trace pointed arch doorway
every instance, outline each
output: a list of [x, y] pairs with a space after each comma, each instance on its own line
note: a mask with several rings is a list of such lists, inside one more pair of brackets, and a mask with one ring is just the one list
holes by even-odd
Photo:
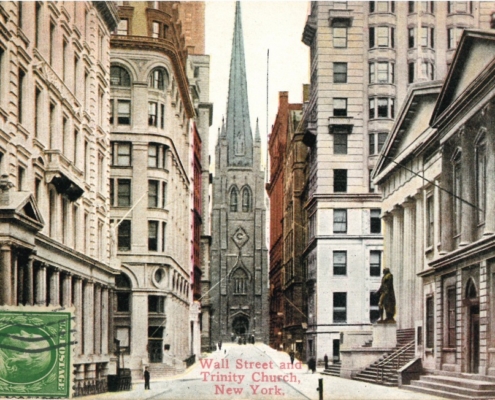
[[467, 318], [468, 322], [467, 326], [468, 334], [468, 345], [467, 372], [476, 374], [479, 373], [480, 357], [480, 339], [479, 298], [477, 289], [472, 279], [467, 282], [465, 295], [467, 308]]
[[247, 317], [245, 316], [239, 316], [235, 317], [232, 323], [232, 330], [234, 334], [238, 337], [246, 337], [246, 336], [249, 332], [249, 321]]

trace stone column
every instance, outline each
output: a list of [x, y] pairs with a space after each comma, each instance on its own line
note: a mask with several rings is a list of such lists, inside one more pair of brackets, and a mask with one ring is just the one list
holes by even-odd
[[[399, 206], [395, 206], [393, 210], [393, 228], [392, 265], [387, 266], [390, 270], [394, 277], [394, 283], [396, 294], [396, 310], [401, 312], [396, 314], [398, 318], [402, 313], [402, 307], [404, 307], [404, 293], [402, 290], [398, 290], [397, 284], [404, 282], [404, 276], [403, 263], [404, 259], [403, 250], [403, 233], [404, 229], [403, 220], [403, 209]], [[398, 319], [399, 324], [402, 324], [399, 317]]]
[[108, 287], [104, 286], [101, 290], [101, 354], [108, 355], [108, 347], [109, 325], [109, 292]]
[[403, 202], [404, 212], [404, 227], [403, 250], [403, 265], [404, 273], [402, 282], [394, 282], [397, 290], [404, 292], [403, 297], [403, 303], [400, 309], [400, 329], [414, 327], [413, 310], [416, 305], [420, 307], [420, 303], [416, 304], [414, 292], [415, 268], [415, 243], [416, 237], [415, 214], [415, 200], [409, 197]]
[[27, 299], [25, 299], [27, 305], [33, 305], [34, 303], [34, 269], [33, 265], [34, 261], [34, 255], [32, 254], [28, 257], [28, 261], [26, 267], [26, 272], [25, 270], [26, 275]]
[[11, 250], [11, 273], [12, 281], [11, 285], [12, 287], [11, 300], [11, 304], [16, 305], [18, 304], [19, 290], [20, 289], [18, 271], [19, 266], [18, 265], [18, 255], [16, 250], [15, 247]]
[[59, 268], [53, 268], [52, 272], [50, 276], [50, 297], [49, 301], [50, 305], [55, 306], [59, 306], [60, 304], [60, 272]]
[[47, 301], [46, 296], [47, 291], [46, 290], [46, 264], [41, 263], [37, 270], [36, 287], [36, 305], [41, 306], [45, 306]]
[[95, 284], [94, 291], [94, 323], [93, 321], [94, 329], [94, 350], [95, 354], [101, 354], [101, 284]]
[[[487, 194], [485, 208], [485, 224], [484, 235], [490, 235], [495, 233], [495, 196], [492, 195], [495, 193], [495, 180], [490, 175], [488, 171], [495, 171], [495, 139], [494, 135], [487, 132], [485, 135], [486, 139], [486, 187], [485, 189]], [[485, 112], [490, 121], [492, 127], [495, 122], [495, 118], [492, 114], [495, 112], [495, 108], [492, 104]]]
[[[454, 198], [451, 194], [444, 191], [439, 191], [440, 201], [441, 219], [440, 242], [441, 240], [440, 254], [446, 254], [454, 249], [454, 225], [453, 216]], [[451, 158], [453, 149], [445, 143], [441, 148], [442, 164], [442, 187], [452, 191], [453, 187], [453, 171]]]
[[389, 212], [385, 212], [382, 218], [384, 225], [384, 266], [389, 268], [392, 264], [392, 260], [393, 248], [392, 250], [393, 242], [393, 215]]
[[12, 295], [15, 290], [12, 286], [12, 251], [9, 243], [2, 244], [0, 249], [2, 256], [2, 291], [1, 289], [2, 297], [2, 305], [13, 305], [12, 299]]
[[[415, 218], [416, 233], [415, 238], [415, 266], [414, 273], [415, 281], [414, 290], [417, 298], [423, 305], [423, 283], [422, 278], [418, 277], [417, 274], [424, 270], [424, 256], [425, 230], [426, 228], [424, 224], [424, 205], [423, 207], [424, 196], [422, 191], [419, 189], [414, 197], [416, 201]], [[423, 306], [413, 308], [413, 321], [423, 321]]]
[[476, 210], [473, 206], [466, 203], [468, 202], [474, 205], [476, 201], [475, 197], [476, 189], [475, 168], [472, 167], [475, 165], [475, 159], [473, 137], [472, 132], [468, 129], [464, 129], [461, 134], [462, 151], [461, 174], [462, 180], [461, 189], [461, 196], [465, 201], [461, 202], [462, 216], [461, 226], [462, 226], [460, 246], [467, 245], [473, 241], [473, 226], [476, 226], [477, 216]]
[[83, 354], [90, 355], [94, 353], [94, 282], [91, 280], [85, 282], [83, 290], [83, 329], [84, 341]]
[[72, 274], [67, 272], [64, 276], [63, 283], [63, 291], [62, 306], [66, 307], [70, 307], [72, 302]]
[[83, 319], [83, 314], [82, 291], [82, 279], [79, 277], [74, 277], [75, 280], [74, 285], [74, 304], [76, 311], [76, 339], [77, 343], [76, 348], [76, 355], [82, 354], [83, 349], [82, 345], [84, 340], [83, 333], [84, 328], [82, 323]]

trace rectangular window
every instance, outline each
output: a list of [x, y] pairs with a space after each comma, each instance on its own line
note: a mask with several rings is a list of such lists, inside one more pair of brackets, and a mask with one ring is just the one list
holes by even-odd
[[370, 253], [370, 276], [376, 277], [380, 277], [381, 273], [381, 264], [382, 252], [378, 250], [371, 250]]
[[393, 98], [389, 98], [383, 97], [385, 98], [369, 98], [369, 109], [370, 119], [379, 118], [394, 118], [395, 114], [395, 106]]
[[22, 191], [24, 190], [25, 172], [25, 168], [24, 168], [20, 166], [18, 167], [17, 182], [17, 187], [18, 191]]
[[345, 323], [347, 320], [347, 293], [343, 292], [334, 292], [333, 295], [333, 323]]
[[387, 118], [389, 114], [388, 111], [388, 98], [378, 98], [377, 105], [377, 112], [378, 118]]
[[377, 82], [380, 83], [394, 83], [393, 74], [393, 66], [395, 65], [387, 62], [378, 62], [377, 65]]
[[455, 49], [462, 35], [463, 29], [465, 28], [449, 28], [447, 37], [448, 41], [448, 49]]
[[166, 223], [164, 222], [162, 222], [162, 251], [165, 252], [166, 248]]
[[158, 106], [156, 102], [149, 102], [148, 105], [148, 125], [151, 126], [157, 126], [157, 120], [158, 122], [157, 115], [157, 108]]
[[336, 48], [346, 48], [347, 46], [347, 23], [343, 22], [334, 22], [332, 27], [333, 33], [333, 46]]
[[484, 140], [478, 144], [476, 148], [476, 200], [476, 204], [478, 208], [478, 223], [482, 223], [485, 221], [485, 217], [486, 213], [485, 208], [487, 203], [486, 200], [486, 185], [487, 181], [486, 176], [486, 145]]
[[118, 179], [118, 200], [117, 205], [120, 207], [130, 207], [131, 205], [131, 180], [129, 179]]
[[334, 98], [333, 101], [333, 115], [335, 116], [346, 117], [347, 115], [347, 99], [345, 98]]
[[76, 128], [73, 132], [73, 155], [72, 153], [73, 159], [72, 157], [75, 166], [78, 167], [78, 163], [79, 143], [79, 132]]
[[431, 63], [427, 62], [423, 62], [421, 65], [422, 71], [422, 77], [429, 80], [434, 80], [434, 65]]
[[117, 27], [117, 35], [127, 35], [128, 33], [128, 19], [121, 19]]
[[123, 220], [118, 227], [118, 250], [121, 251], [130, 251], [131, 249], [131, 220]]
[[149, 144], [148, 149], [148, 167], [153, 168], [158, 168], [158, 146], [153, 144]]
[[389, 134], [385, 132], [381, 132], [379, 133], [378, 134], [378, 143], [377, 147], [378, 149], [378, 153], [380, 153], [384, 145], [388, 135]]
[[165, 308], [164, 306], [165, 302], [165, 298], [162, 296], [157, 296], [152, 295], [148, 296], [148, 312], [153, 313], [163, 313], [165, 312]]
[[166, 105], [162, 104], [160, 106], [160, 128], [163, 129], [164, 129], [165, 113], [165, 106]]
[[131, 143], [127, 142], [114, 142], [112, 148], [113, 152], [112, 156], [113, 166], [131, 166], [131, 157], [132, 147]]
[[62, 142], [62, 153], [67, 156], [68, 151], [68, 147], [69, 127], [69, 123], [68, 119], [64, 116], [62, 122], [63, 133]]
[[35, 25], [36, 23], [35, 30], [35, 47], [39, 47], [41, 36], [42, 38], [42, 25], [43, 21], [42, 17], [42, 3], [38, 2], [36, 2], [35, 11]]
[[415, 1], [408, 1], [408, 11], [409, 13], [413, 13], [415, 9]]
[[334, 152], [334, 154], [347, 154], [348, 150], [348, 135], [347, 131], [343, 133], [338, 132], [334, 132], [333, 136], [334, 142], [333, 148]]
[[376, 40], [375, 40], [377, 47], [392, 47], [391, 32], [394, 29], [387, 26], [380, 26], [375, 28], [376, 36]]
[[373, 182], [372, 176], [373, 172], [373, 169], [370, 169], [369, 172], [369, 191], [370, 193], [374, 193], [375, 191], [375, 186]]
[[429, 247], [433, 246], [434, 236], [434, 199], [433, 195], [431, 195], [427, 197], [426, 202], [426, 226], [427, 230], [426, 235], [426, 246]]
[[158, 207], [158, 193], [159, 181], [155, 180], [148, 180], [148, 207], [150, 208], [154, 208]]
[[374, 119], [376, 118], [375, 105], [376, 103], [374, 98], [370, 98], [369, 101], [369, 119]]
[[456, 290], [454, 286], [451, 287], [447, 288], [447, 319], [448, 317], [447, 326], [447, 346], [450, 348], [456, 348]]
[[163, 182], [162, 189], [162, 208], [166, 208], [167, 202], [167, 183], [165, 182]]
[[159, 38], [160, 36], [160, 23], [156, 21], [153, 21], [152, 24], [152, 37], [155, 38]]
[[433, 297], [431, 296], [426, 299], [426, 348], [434, 348], [434, 306]]
[[346, 275], [347, 271], [347, 252], [345, 251], [333, 251], [333, 274], [336, 275]]
[[117, 102], [118, 124], [121, 125], [130, 125], [131, 121], [131, 102], [128, 100], [118, 100]]
[[24, 106], [23, 108], [25, 89], [25, 74], [24, 70], [20, 69], [18, 71], [18, 120], [21, 124], [25, 122], [24, 119]]
[[100, 126], [100, 127], [104, 126], [105, 118], [106, 115], [105, 110], [105, 101], [104, 92], [102, 88], [100, 87], [98, 91], [98, 122]]
[[347, 192], [347, 170], [345, 169], [334, 169], [334, 192]]
[[380, 234], [381, 232], [381, 221], [380, 217], [381, 211], [380, 209], [371, 209], [370, 212], [370, 233], [375, 234]]
[[35, 137], [39, 138], [43, 131], [42, 124], [44, 112], [43, 107], [43, 100], [42, 91], [37, 87], [36, 86], [35, 93]]
[[84, 153], [83, 157], [84, 163], [84, 169], [83, 173], [85, 178], [88, 178], [89, 164], [89, 156], [90, 158], [89, 151], [89, 142], [85, 140], [84, 145]]
[[52, 23], [50, 23], [49, 38], [49, 43], [50, 47], [49, 54], [49, 59], [50, 65], [54, 66], [54, 60], [55, 62], [56, 57], [55, 53], [57, 48], [56, 44], [56, 40], [55, 25]]
[[414, 82], [415, 74], [415, 63], [413, 62], [409, 63], [408, 64], [408, 83], [412, 83]]
[[99, 192], [103, 194], [105, 174], [104, 167], [104, 158], [103, 154], [99, 152], [98, 155], [98, 178], [97, 187]]
[[414, 48], [415, 46], [415, 28], [408, 28], [408, 48]]
[[347, 210], [345, 209], [334, 209], [333, 216], [333, 233], [347, 233]]
[[157, 251], [158, 249], [158, 221], [148, 221], [148, 250], [151, 251]]
[[[130, 312], [131, 294], [130, 292], [116, 292], [117, 302], [117, 312]], [[127, 345], [129, 342], [129, 328], [125, 327], [123, 328], [117, 327], [117, 335], [120, 339], [120, 346], [121, 352], [127, 339]]]
[[347, 83], [347, 63], [338, 62], [334, 62], [333, 65], [333, 75], [334, 83]]

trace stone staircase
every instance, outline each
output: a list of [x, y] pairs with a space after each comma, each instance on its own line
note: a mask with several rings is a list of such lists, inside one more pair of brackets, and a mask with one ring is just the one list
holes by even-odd
[[442, 371], [441, 375], [422, 375], [419, 380], [411, 381], [411, 385], [403, 385], [402, 388], [408, 390], [430, 395], [452, 399], [489, 400], [495, 399], [495, 378], [483, 376], [458, 373], [451, 373]]
[[340, 361], [336, 362], [335, 362], [322, 372], [320, 374], [333, 376], [340, 377], [341, 363]]
[[389, 353], [384, 354], [381, 358], [364, 370], [359, 373], [352, 379], [387, 386], [398, 386], [398, 370], [415, 358], [415, 352], [414, 329], [404, 329], [402, 330], [397, 330], [397, 344], [394, 350]]
[[178, 370], [178, 369], [166, 364], [162, 363], [150, 363], [148, 368], [152, 379], [175, 375], [184, 371], [183, 370]]

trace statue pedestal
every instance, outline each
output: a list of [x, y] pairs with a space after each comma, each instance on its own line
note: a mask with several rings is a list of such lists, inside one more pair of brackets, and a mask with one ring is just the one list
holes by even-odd
[[373, 337], [372, 348], [392, 348], [396, 347], [397, 343], [397, 337], [396, 332], [397, 328], [395, 322], [391, 323], [377, 323], [373, 325], [372, 329]]

